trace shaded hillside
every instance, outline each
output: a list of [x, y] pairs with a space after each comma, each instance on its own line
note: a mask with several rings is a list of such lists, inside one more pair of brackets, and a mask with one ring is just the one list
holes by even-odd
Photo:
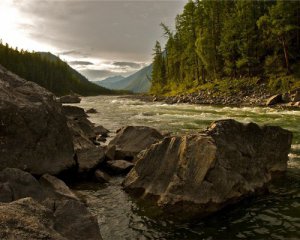
[[50, 53], [37, 53], [14, 49], [7, 45], [0, 44], [0, 63], [9, 70], [17, 74], [26, 80], [34, 82], [44, 87], [58, 96], [73, 93], [77, 93], [81, 95], [87, 95], [110, 94], [114, 93], [114, 92], [90, 82], [83, 76], [57, 57]]
[[150, 80], [152, 72], [152, 65], [150, 65], [129, 76], [125, 78], [109, 78], [102, 81], [98, 81], [97, 84], [104, 87], [115, 90], [125, 90], [130, 91], [136, 93], [144, 93], [148, 92], [151, 86], [151, 82]]

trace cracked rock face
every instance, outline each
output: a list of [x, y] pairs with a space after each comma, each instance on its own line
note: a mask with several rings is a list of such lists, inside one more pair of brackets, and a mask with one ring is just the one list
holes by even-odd
[[292, 133], [279, 127], [260, 127], [254, 123], [244, 124], [231, 120], [222, 120], [214, 123], [204, 133], [179, 137], [167, 137], [159, 143], [153, 145], [141, 153], [135, 166], [127, 176], [123, 184], [126, 191], [142, 198], [154, 200], [157, 205], [167, 212], [184, 219], [201, 217], [219, 210], [227, 205], [232, 204], [263, 189], [272, 178], [273, 173], [284, 172], [287, 167], [288, 155], [291, 145]]
[[71, 135], [67, 126], [65, 116], [62, 114], [61, 105], [55, 101], [54, 95], [43, 88], [32, 82], [27, 81], [8, 71], [0, 65], [0, 170], [7, 167], [23, 169], [33, 174], [41, 175], [45, 173], [56, 174], [75, 165], [73, 157], [74, 153]]

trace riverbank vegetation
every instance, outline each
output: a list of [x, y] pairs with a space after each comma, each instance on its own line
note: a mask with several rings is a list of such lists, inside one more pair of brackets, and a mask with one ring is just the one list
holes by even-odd
[[279, 92], [288, 91], [300, 87], [300, 2], [279, 0], [273, 1], [254, 1], [234, 0], [230, 1], [224, 0], [217, 1], [203, 0], [190, 1], [185, 6], [182, 14], [178, 15], [176, 19], [176, 29], [173, 33], [166, 25], [162, 25], [167, 42], [164, 48], [156, 41], [154, 52], [151, 93], [158, 94], [173, 95], [207, 89], [216, 89], [225, 93], [233, 94], [241, 88], [252, 87], [262, 84], [272, 92]]
[[21, 77], [25, 79], [36, 83], [52, 92], [58, 96], [74, 93], [86, 96], [87, 95], [112, 94], [117, 92], [104, 88], [90, 82], [83, 76], [72, 68], [65, 62], [51, 53], [46, 53], [30, 52], [11, 48], [8, 44], [4, 44], [0, 43], [0, 64]]

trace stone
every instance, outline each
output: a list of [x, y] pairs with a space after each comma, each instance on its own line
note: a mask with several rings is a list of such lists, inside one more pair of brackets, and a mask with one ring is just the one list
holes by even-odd
[[140, 153], [136, 164], [126, 177], [123, 183], [125, 191], [144, 199], [150, 199], [167, 213], [181, 219], [188, 220], [205, 216], [215, 212], [229, 205], [237, 202], [264, 189], [276, 174], [286, 171], [288, 158], [292, 140], [292, 133], [279, 127], [265, 126], [261, 127], [253, 123], [244, 124], [231, 120], [215, 121], [206, 132], [183, 136], [167, 137], [158, 143], [152, 145], [146, 150]]
[[97, 113], [97, 110], [95, 108], [91, 108], [87, 110], [86, 113], [93, 114]]
[[32, 199], [33, 198], [24, 198], [17, 201], [10, 203], [0, 203], [0, 239], [31, 239], [42, 240], [47, 239], [66, 240], [69, 239], [64, 237], [53, 228], [54, 220], [53, 214], [51, 211]]
[[89, 172], [93, 170], [99, 166], [104, 160], [105, 158], [105, 154], [102, 146], [96, 146], [93, 144], [86, 144], [83, 146], [81, 145], [75, 149], [78, 163], [79, 171], [78, 169], [79, 173]]
[[127, 173], [133, 168], [134, 164], [130, 162], [123, 160], [111, 160], [106, 162], [107, 167], [112, 174], [125, 174]]
[[0, 203], [0, 239], [33, 239], [42, 240], [46, 239], [65, 240], [84, 240], [89, 239], [102, 240], [97, 222], [97, 220], [88, 211], [84, 205], [78, 201], [74, 200], [66, 200], [57, 202], [54, 211], [44, 206], [31, 198], [25, 198], [9, 203]]
[[77, 197], [62, 180], [59, 179], [54, 176], [48, 174], [44, 174], [39, 180], [40, 183], [43, 189], [47, 194], [48, 197], [51, 197], [57, 199], [70, 199], [79, 200]]
[[97, 168], [100, 163], [104, 160], [105, 155], [104, 148], [100, 146], [97, 146], [93, 143], [96, 139], [96, 133], [94, 129], [94, 125], [87, 118], [87, 116], [83, 109], [75, 106], [64, 106], [63, 108], [68, 120], [67, 124], [71, 132], [75, 153], [75, 157], [78, 164], [78, 171], [81, 175], [81, 173], [87, 173]]
[[62, 105], [62, 110], [63, 114], [67, 116], [67, 117], [72, 119], [81, 118], [85, 118], [89, 116], [85, 113], [84, 109], [76, 106], [64, 105], [63, 107]]
[[[119, 130], [114, 138], [110, 142], [108, 146], [108, 152], [110, 152], [109, 156], [111, 160], [118, 159], [133, 160], [137, 154], [151, 145], [157, 142], [163, 138], [162, 134], [155, 129], [149, 127], [141, 126], [128, 126]], [[115, 151], [112, 150], [115, 149]]]
[[8, 202], [17, 200], [22, 198], [31, 197], [39, 201], [43, 201], [47, 196], [44, 190], [39, 183], [31, 174], [18, 169], [6, 168], [0, 172], [0, 190], [1, 188], [1, 184], [4, 191], [0, 191], [0, 202]]
[[102, 126], [100, 124], [98, 127], [97, 125], [94, 129], [94, 130], [96, 134], [97, 135], [101, 135], [103, 137], [108, 137], [108, 133], [111, 132]]
[[296, 91], [296, 92], [293, 98], [293, 102], [299, 102], [300, 100], [300, 91]]
[[62, 96], [56, 100], [58, 100], [58, 102], [66, 104], [79, 103], [81, 102], [81, 97], [80, 99], [79, 95], [64, 95], [66, 96]]
[[283, 103], [282, 94], [279, 94], [275, 95], [271, 97], [266, 101], [266, 105], [269, 106], [275, 105], [279, 103]]
[[100, 170], [96, 170], [95, 173], [95, 179], [100, 183], [107, 183], [109, 182], [111, 177], [106, 173]]
[[81, 240], [92, 239], [98, 240], [102, 239], [100, 233], [100, 231], [96, 217], [92, 216], [83, 203], [75, 200], [66, 200], [60, 202], [56, 207], [54, 214], [55, 219], [54, 222], [54, 229], [62, 235], [68, 239]]
[[74, 153], [71, 135], [67, 125], [65, 116], [62, 113], [61, 104], [57, 103], [53, 94], [36, 84], [25, 80], [10, 72], [0, 65], [0, 160], [0, 170], [7, 168], [17, 168], [22, 169], [37, 175], [41, 175], [45, 173], [56, 174], [75, 166], [75, 162], [73, 158]]

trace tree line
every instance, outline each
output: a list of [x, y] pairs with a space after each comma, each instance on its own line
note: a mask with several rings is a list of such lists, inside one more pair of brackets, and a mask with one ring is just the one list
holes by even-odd
[[90, 82], [84, 77], [73, 69], [66, 63], [53, 55], [49, 53], [43, 53], [31, 52], [12, 48], [7, 44], [0, 43], [0, 64], [21, 77], [25, 79], [36, 83], [52, 92], [58, 96], [64, 95], [72, 93], [77, 93], [81, 95], [87, 95], [110, 94], [112, 93], [112, 91], [96, 85]]
[[[258, 77], [272, 83], [270, 79], [276, 79], [274, 88], [281, 88], [284, 83], [287, 89], [299, 85], [300, 49], [300, 1], [268, 0], [255, 1], [241, 0], [198, 0], [194, 1], [190, 0], [185, 6], [183, 12], [176, 17], [175, 31], [171, 31], [168, 26], [161, 23], [167, 42], [164, 48], [156, 41], [154, 51], [151, 93], [160, 94], [178, 90], [186, 90], [196, 88], [212, 82], [225, 81], [229, 83], [233, 80]], [[284, 79], [280, 83], [279, 79]]]

